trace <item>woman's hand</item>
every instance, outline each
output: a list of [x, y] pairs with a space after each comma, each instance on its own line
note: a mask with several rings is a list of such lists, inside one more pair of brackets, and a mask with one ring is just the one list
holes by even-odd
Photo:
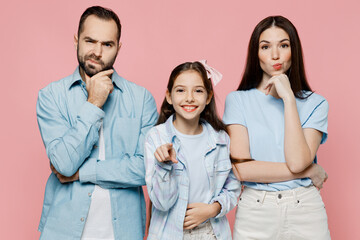
[[236, 166], [236, 164], [232, 163], [232, 169], [235, 176], [240, 182], [241, 180], [241, 178], [238, 170]]
[[287, 100], [295, 97], [294, 96], [294, 95], [291, 88], [290, 82], [286, 74], [281, 74], [272, 77], [268, 80], [264, 88], [265, 91], [266, 89], [266, 95], [268, 95], [271, 91], [274, 86], [275, 88], [275, 90], [280, 99]]
[[323, 183], [328, 179], [328, 176], [324, 169], [319, 165], [317, 164], [313, 164], [306, 170], [309, 172], [309, 176], [313, 183], [316, 188], [320, 189], [323, 187]]
[[210, 218], [214, 217], [219, 213], [221, 209], [221, 205], [217, 202], [215, 202], [211, 204], [201, 203], [192, 203], [187, 206], [187, 210], [185, 214], [184, 224], [183, 225], [184, 229], [192, 229], [205, 221]]
[[178, 163], [177, 159], [176, 158], [176, 154], [175, 149], [174, 149], [172, 144], [170, 143], [166, 143], [157, 148], [154, 154], [155, 158], [160, 162], [171, 163]]

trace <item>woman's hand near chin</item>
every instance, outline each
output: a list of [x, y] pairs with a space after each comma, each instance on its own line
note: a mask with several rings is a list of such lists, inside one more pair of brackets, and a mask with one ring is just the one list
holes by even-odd
[[274, 87], [277, 94], [279, 98], [283, 99], [283, 101], [286, 101], [295, 99], [294, 94], [291, 88], [290, 82], [286, 74], [281, 74], [272, 77], [268, 80], [264, 88], [265, 91], [266, 89], [266, 94], [268, 95], [272, 89]]

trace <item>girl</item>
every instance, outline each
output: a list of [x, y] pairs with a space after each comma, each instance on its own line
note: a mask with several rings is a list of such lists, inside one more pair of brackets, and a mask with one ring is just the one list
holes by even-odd
[[157, 126], [150, 130], [145, 141], [145, 151], [146, 183], [150, 199], [153, 205], [148, 239], [197, 239], [232, 239], [229, 225], [225, 215], [236, 205], [238, 195], [240, 191], [240, 184], [231, 172], [231, 163], [229, 157], [229, 138], [225, 130], [225, 126], [217, 116], [212, 84], [207, 75], [207, 71], [201, 62], [187, 62], [176, 67], [172, 72], [170, 76], [165, 98], [163, 102]]
[[[306, 79], [303, 61], [301, 44], [296, 29], [288, 19], [279, 16], [265, 18], [255, 27], [250, 40], [247, 61], [243, 77], [237, 92], [229, 93], [226, 102], [224, 121], [227, 125], [231, 141], [231, 155], [234, 160], [234, 171], [239, 180], [244, 181], [245, 186], [238, 204], [234, 229], [234, 239], [330, 239], [325, 208], [318, 190], [313, 185], [321, 187], [327, 176], [321, 167], [311, 163], [316, 162], [316, 153], [320, 144], [325, 142], [327, 138], [327, 123], [328, 103], [322, 96], [313, 93]], [[257, 161], [242, 161], [252, 159]]]

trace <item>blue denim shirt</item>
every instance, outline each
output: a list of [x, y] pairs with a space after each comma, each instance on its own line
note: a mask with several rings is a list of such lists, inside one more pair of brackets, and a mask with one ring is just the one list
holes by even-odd
[[[37, 115], [39, 127], [46, 151], [51, 163], [60, 174], [67, 176], [71, 176], [79, 170], [79, 181], [61, 184], [55, 175], [51, 174], [46, 185], [42, 214], [38, 230], [42, 233], [40, 239], [52, 240], [61, 239], [80, 239], [86, 220], [95, 184], [109, 190], [111, 202], [111, 212], [115, 239], [142, 239], [144, 234], [145, 218], [145, 203], [141, 186], [145, 184], [145, 171], [143, 157], [143, 145], [146, 133], [155, 124], [158, 115], [155, 102], [152, 96], [146, 89], [124, 79], [114, 72], [112, 78], [114, 89], [101, 110], [87, 101], [87, 93], [85, 84], [81, 79], [78, 67], [73, 74], [56, 82], [50, 84], [39, 92], [37, 107]], [[105, 161], [98, 161], [99, 148], [98, 150], [99, 131], [102, 119], [103, 123], [106, 157]]]
[[[153, 204], [148, 240], [156, 239], [159, 240], [183, 240], [183, 224], [188, 202], [190, 181], [186, 170], [187, 162], [182, 151], [180, 141], [176, 134], [172, 123], [173, 115], [166, 122], [153, 128], [149, 131], [145, 141], [145, 151], [146, 183], [149, 196]], [[212, 194], [212, 198], [209, 203], [219, 202], [221, 206], [221, 211], [215, 218], [211, 218], [210, 221], [217, 239], [221, 240], [225, 240], [231, 239], [231, 230], [227, 219], [225, 215], [236, 205], [241, 186], [239, 181], [237, 180], [232, 172], [229, 151], [229, 136], [223, 131], [218, 132], [213, 129], [210, 124], [204, 122], [202, 127], [206, 127], [209, 133], [208, 146], [205, 156], [205, 165], [208, 176]], [[179, 162], [175, 164], [161, 163], [155, 159], [154, 154], [156, 148], [166, 143], [172, 143], [175, 150], [177, 159]]]

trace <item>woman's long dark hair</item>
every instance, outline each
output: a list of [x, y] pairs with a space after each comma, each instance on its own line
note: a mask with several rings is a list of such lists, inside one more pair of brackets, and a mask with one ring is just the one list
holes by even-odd
[[280, 16], [269, 16], [257, 24], [251, 36], [249, 43], [246, 64], [243, 76], [239, 86], [237, 90], [247, 90], [258, 87], [262, 81], [263, 71], [260, 66], [258, 54], [259, 48], [259, 41], [261, 33], [267, 29], [274, 26], [282, 29], [289, 35], [291, 50], [291, 66], [285, 74], [288, 76], [292, 90], [297, 98], [303, 99], [308, 97], [310, 95], [305, 95], [303, 91], [312, 91], [307, 81], [304, 67], [301, 43], [296, 28], [287, 18]]
[[[212, 84], [211, 79], [208, 79], [206, 69], [201, 63], [196, 61], [197, 62], [186, 62], [177, 66], [171, 73], [168, 81], [167, 90], [171, 93], [174, 83], [177, 77], [182, 73], [186, 71], [195, 71], [200, 74], [204, 84], [207, 94], [213, 94], [210, 102], [206, 106], [202, 113], [201, 112], [200, 118], [205, 120], [217, 131], [223, 130], [226, 131], [226, 127], [220, 119], [217, 114], [213, 88]], [[167, 102], [165, 97], [161, 106], [160, 113], [157, 123], [157, 125], [165, 122], [171, 115], [175, 113], [173, 106]]]

